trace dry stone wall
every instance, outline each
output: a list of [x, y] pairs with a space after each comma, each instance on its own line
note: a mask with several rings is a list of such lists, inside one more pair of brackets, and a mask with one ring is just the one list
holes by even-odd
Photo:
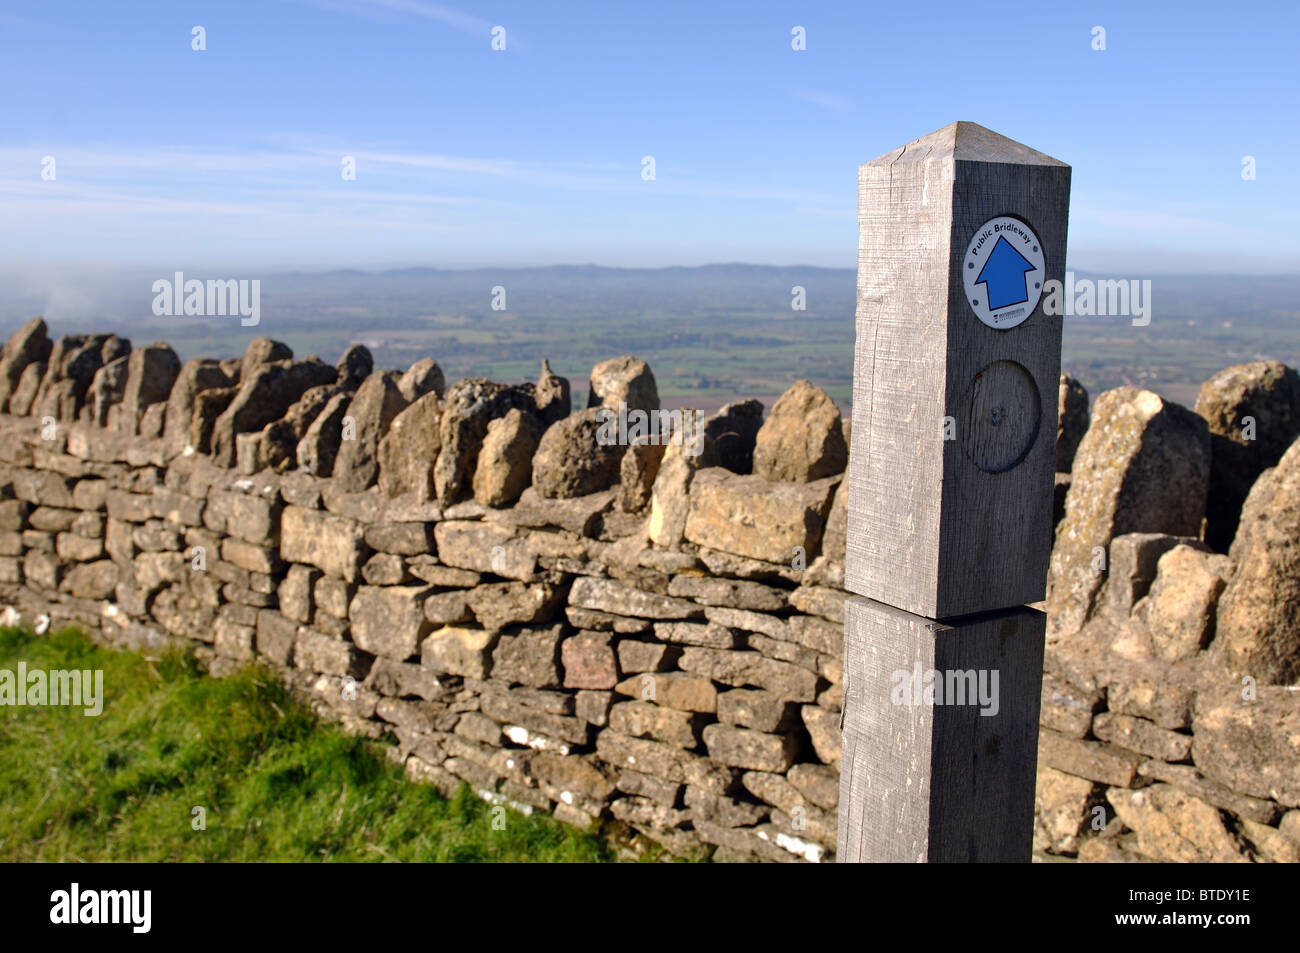
[[1124, 387], [1098, 396], [1090, 422], [1076, 382], [1062, 382], [1061, 432], [1076, 434], [1071, 473], [1058, 475], [1059, 519], [1049, 581], [1049, 630], [1043, 682], [1034, 844], [1041, 860], [1194, 862], [1300, 862], [1300, 472], [1300, 392], [1295, 371], [1277, 363], [1257, 362], [1228, 368], [1202, 386], [1196, 414], [1147, 392]]
[[[629, 356], [593, 368], [589, 408], [573, 411], [569, 383], [544, 365], [538, 382], [512, 385], [473, 378], [448, 385], [431, 359], [400, 372], [377, 370], [363, 347], [331, 365], [259, 338], [241, 359], [179, 361], [164, 343], [137, 349], [113, 335], [78, 335], [52, 342], [39, 318], [11, 337], [0, 354], [0, 597], [26, 615], [76, 622], [107, 643], [149, 651], [185, 645], [218, 675], [257, 660], [274, 668], [324, 715], [387, 746], [412, 779], [451, 792], [466, 783], [483, 798], [587, 827], [597, 819], [679, 856], [791, 862], [833, 860], [837, 823], [847, 425], [824, 392], [798, 381], [765, 418], [758, 401], [733, 403], [712, 416], [665, 416], [677, 443], [639, 426], [660, 406], [651, 368]], [[1061, 385], [1057, 497], [1034, 843], [1039, 860], [1300, 860], [1300, 563], [1300, 405], [1290, 368], [1244, 364], [1207, 383], [1194, 414], [1146, 392], [1122, 389], [1100, 396], [1089, 420], [1087, 393], [1068, 377]], [[1216, 463], [1222, 440], [1252, 469], [1248, 489]], [[1241, 439], [1242, 416], [1268, 420], [1268, 444]], [[610, 439], [607, 409], [626, 426]]]
[[[511, 385], [472, 379], [445, 387], [436, 363], [422, 362], [404, 373], [376, 370], [356, 348], [335, 367], [259, 339], [241, 360], [178, 362], [165, 345], [151, 345], [64, 386], [62, 403], [0, 418], [0, 595], [25, 612], [77, 623], [111, 644], [153, 651], [172, 643], [188, 646], [218, 674], [260, 659], [351, 731], [388, 741], [411, 778], [451, 792], [465, 782], [484, 798], [588, 827], [598, 816], [677, 855], [776, 861], [829, 860], [836, 842], [844, 530], [842, 422], [830, 398], [803, 381], [793, 413], [774, 412], [763, 436], [758, 402], [743, 402], [708, 418], [669, 418], [682, 443], [667, 447], [645, 433], [602, 439], [600, 410], [658, 412], [659, 400], [650, 367], [630, 357], [604, 362], [592, 370], [593, 407], [570, 414], [568, 383], [545, 368], [537, 384]], [[41, 354], [49, 367], [101, 339], [45, 341], [43, 322], [15, 334], [0, 358], [0, 382], [19, 380]], [[743, 472], [770, 442], [800, 483]]]

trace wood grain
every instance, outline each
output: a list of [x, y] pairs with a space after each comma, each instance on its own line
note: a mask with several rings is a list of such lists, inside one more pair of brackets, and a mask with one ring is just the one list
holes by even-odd
[[1035, 230], [1044, 248], [1047, 280], [1064, 276], [1070, 167], [971, 123], [956, 123], [859, 168], [860, 235], [846, 585], [851, 591], [922, 616], [943, 619], [1020, 605], [1044, 598], [1049, 553], [1055, 443], [1055, 401], [1059, 377], [1061, 323], [1038, 308], [1021, 324], [1007, 331], [990, 328], [976, 318], [964, 294], [961, 269], [967, 243], [981, 224], [999, 215], [1019, 216]]
[[[845, 602], [845, 688], [837, 860], [841, 862], [1029, 862], [1031, 850], [1045, 615], [1022, 606], [946, 625], [859, 597]], [[997, 714], [983, 715], [980, 704], [898, 704], [899, 673], [912, 674], [919, 663], [921, 671], [997, 673]]]

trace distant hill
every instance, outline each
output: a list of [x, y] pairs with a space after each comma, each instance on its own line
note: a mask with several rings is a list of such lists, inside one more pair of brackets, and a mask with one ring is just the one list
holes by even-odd
[[[261, 278], [261, 324], [243, 329], [235, 318], [154, 317], [152, 281], [171, 274], [120, 273], [94, 278], [15, 276], [0, 283], [0, 330], [6, 335], [32, 314], [45, 314], [54, 335], [81, 330], [112, 330], [142, 342], [163, 338], [185, 356], [240, 353], [251, 336], [264, 335], [287, 341], [299, 354], [316, 353], [333, 360], [350, 342], [366, 343], [382, 366], [404, 366], [428, 354], [439, 360], [450, 379], [474, 374], [508, 380], [534, 376], [544, 356], [582, 392], [590, 365], [603, 358], [630, 351], [651, 362], [666, 402], [712, 408], [732, 398], [755, 396], [769, 401], [800, 376], [810, 378], [846, 407], [851, 390], [856, 275], [852, 269], [731, 264], [651, 269], [569, 265], [528, 268], [350, 270], [239, 275], [185, 270], [193, 278]], [[1127, 318], [1066, 317], [1064, 363], [1093, 393], [1124, 382], [1149, 387], [1186, 404], [1208, 374], [1228, 364], [1264, 356], [1300, 364], [1300, 277], [1176, 276], [1152, 278], [1153, 315], [1149, 327], [1133, 327]], [[494, 288], [505, 288], [505, 311], [492, 310]], [[795, 286], [804, 288], [805, 311], [792, 310]]]

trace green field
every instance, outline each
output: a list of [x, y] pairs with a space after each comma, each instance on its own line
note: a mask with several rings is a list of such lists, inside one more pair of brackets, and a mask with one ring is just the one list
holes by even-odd
[[539, 813], [529, 817], [479, 801], [465, 786], [449, 801], [428, 786], [410, 783], [378, 746], [321, 723], [267, 671], [254, 667], [222, 680], [206, 676], [193, 661], [176, 654], [153, 661], [132, 653], [103, 650], [72, 629], [42, 639], [19, 629], [0, 630], [0, 670], [69, 669], [103, 670], [103, 714], [87, 717], [80, 708], [0, 706], [0, 861], [288, 861], [599, 862], [615, 860], [617, 849], [610, 838], [585, 834]]

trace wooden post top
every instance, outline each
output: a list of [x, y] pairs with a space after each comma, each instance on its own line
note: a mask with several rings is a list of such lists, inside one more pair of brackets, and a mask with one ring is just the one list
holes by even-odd
[[859, 262], [846, 587], [860, 595], [928, 618], [945, 619], [1020, 605], [1043, 599], [1051, 539], [1056, 404], [1061, 338], [1060, 316], [1043, 314], [1044, 284], [1064, 277], [1070, 169], [1060, 161], [971, 122], [956, 122], [860, 166], [859, 172]]
[[1053, 166], [1068, 168], [1063, 162], [970, 121], [956, 121], [864, 164], [863, 167], [881, 164], [892, 165], [900, 162], [939, 161], [946, 159], [974, 162]]

